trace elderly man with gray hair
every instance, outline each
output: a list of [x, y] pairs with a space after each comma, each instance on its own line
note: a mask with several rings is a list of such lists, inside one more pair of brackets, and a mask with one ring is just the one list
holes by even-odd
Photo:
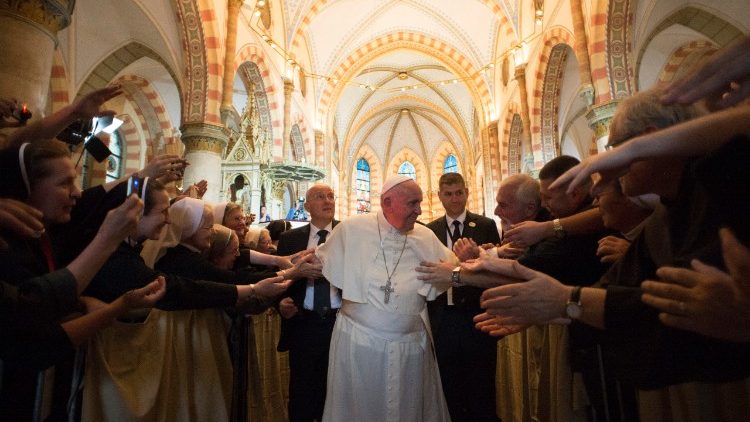
[[[750, 364], [747, 359], [750, 348], [748, 344], [724, 342], [667, 327], [659, 321], [658, 313], [641, 302], [641, 282], [658, 279], [657, 269], [662, 266], [686, 267], [696, 259], [723, 269], [718, 232], [723, 212], [711, 201], [699, 173], [702, 168], [735, 168], [742, 165], [741, 156], [721, 153], [700, 160], [672, 156], [623, 162], [619, 180], [625, 195], [633, 196], [651, 193], [659, 195], [661, 201], [640, 234], [625, 254], [602, 278], [598, 286], [582, 287], [565, 286], [547, 275], [514, 263], [497, 259], [488, 259], [466, 266], [472, 270], [489, 270], [512, 283], [485, 291], [482, 302], [488, 313], [477, 318], [480, 326], [499, 335], [518, 330], [520, 325], [574, 320], [603, 329], [602, 346], [609, 369], [618, 380], [631, 384], [644, 391], [691, 382], [689, 390], [675, 393], [682, 396], [694, 394], [697, 399], [671, 407], [679, 420], [691, 420], [691, 412], [728, 416], [726, 420], [743, 419], [747, 414], [748, 393], [741, 382], [734, 391], [726, 382], [742, 380], [750, 376]], [[609, 143], [615, 148], [629, 148], [629, 143], [657, 142], [645, 135], [699, 116], [699, 110], [692, 106], [662, 104], [660, 90], [650, 90], [635, 94], [622, 102], [613, 120]], [[657, 407], [645, 409], [649, 402], [643, 395], [640, 402], [642, 419], [647, 415], [658, 420], [665, 403], [660, 401]], [[550, 188], [566, 188], [574, 173], [561, 176], [561, 182]], [[616, 175], [604, 172], [602, 176], [610, 181]], [[682, 305], [677, 311], [685, 314], [691, 311]]]
[[433, 300], [448, 286], [435, 286], [417, 280], [415, 269], [421, 261], [444, 261], [459, 264], [455, 255], [441, 243], [430, 229], [415, 223], [421, 213], [422, 191], [415, 181], [405, 176], [397, 176], [385, 181], [380, 202], [381, 212], [350, 217], [335, 228], [326, 243], [317, 249], [316, 254], [322, 263], [322, 274], [335, 286], [342, 289], [343, 303], [335, 324], [331, 341], [325, 410], [323, 420], [332, 422], [361, 420], [384, 421], [446, 421], [450, 419], [442, 390], [437, 366], [425, 323], [420, 316], [428, 300]]

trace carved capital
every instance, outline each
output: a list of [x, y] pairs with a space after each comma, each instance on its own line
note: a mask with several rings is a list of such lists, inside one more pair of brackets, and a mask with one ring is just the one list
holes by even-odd
[[75, 5], [75, 0], [0, 0], [0, 14], [12, 16], [31, 23], [48, 32], [55, 40], [57, 32], [66, 27], [71, 23], [71, 19]]
[[587, 118], [589, 125], [595, 134], [595, 138], [599, 139], [609, 135], [609, 126], [613, 116], [614, 116], [619, 100], [612, 100], [607, 102], [599, 104], [589, 107], [589, 108], [585, 116]]
[[521, 81], [525, 81], [525, 75], [526, 67], [525, 65], [521, 65], [516, 67], [514, 76], [516, 80]]
[[189, 123], [182, 126], [180, 129], [182, 133], [181, 139], [186, 148], [186, 154], [191, 152], [200, 151], [210, 152], [222, 156], [229, 139], [229, 131], [222, 126], [205, 123]]

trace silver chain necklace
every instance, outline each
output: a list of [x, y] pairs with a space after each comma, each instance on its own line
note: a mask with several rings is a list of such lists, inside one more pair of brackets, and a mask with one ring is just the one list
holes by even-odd
[[384, 292], [384, 302], [389, 304], [390, 294], [396, 290], [392, 288], [391, 278], [393, 277], [403, 255], [408, 237], [408, 233], [404, 235], [404, 242], [400, 254], [394, 267], [392, 272], [389, 273], [387, 265], [387, 260], [383, 244], [383, 240], [379, 223], [379, 215], [376, 215], [376, 219], [380, 243], [380, 248], [383, 256], [387, 279], [385, 286], [381, 286], [378, 288]]

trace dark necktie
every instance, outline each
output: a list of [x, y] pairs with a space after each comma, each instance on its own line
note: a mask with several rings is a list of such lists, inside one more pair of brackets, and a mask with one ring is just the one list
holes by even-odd
[[451, 235], [451, 239], [453, 246], [461, 236], [461, 233], [460, 228], [461, 222], [457, 220], [454, 220], [453, 223], [454, 229]]
[[[314, 286], [313, 310], [323, 316], [331, 309], [330, 295], [330, 284], [323, 278], [315, 279]], [[319, 237], [318, 246], [324, 243], [329, 232], [326, 230], [319, 230], [317, 233]]]

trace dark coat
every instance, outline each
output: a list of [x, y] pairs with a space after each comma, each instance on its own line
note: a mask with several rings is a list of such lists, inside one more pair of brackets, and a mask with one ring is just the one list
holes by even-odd
[[[489, 218], [467, 211], [463, 229], [462, 237], [472, 239], [478, 244], [492, 243], [496, 244], [500, 242], [500, 238], [495, 221]], [[483, 289], [470, 286], [464, 286], [453, 289], [454, 305], [465, 307], [468, 314], [475, 315], [480, 313], [479, 300]], [[434, 301], [428, 302], [428, 310], [431, 326], [434, 334], [438, 331], [441, 314], [447, 304], [447, 294], [443, 293]], [[446, 217], [444, 216], [431, 222], [427, 225], [444, 245], [448, 245], [447, 222]]]
[[[278, 246], [278, 250], [277, 254], [281, 256], [287, 256], [307, 249], [308, 242], [312, 225], [309, 224], [287, 231], [281, 234]], [[299, 322], [299, 318], [296, 316], [289, 319], [282, 318], [280, 337], [277, 349], [279, 351], [288, 351], [292, 336]], [[283, 297], [291, 297], [301, 312], [303, 305], [307, 283], [307, 279], [297, 279], [289, 288]], [[334, 228], [340, 221], [334, 220], [332, 224]]]

